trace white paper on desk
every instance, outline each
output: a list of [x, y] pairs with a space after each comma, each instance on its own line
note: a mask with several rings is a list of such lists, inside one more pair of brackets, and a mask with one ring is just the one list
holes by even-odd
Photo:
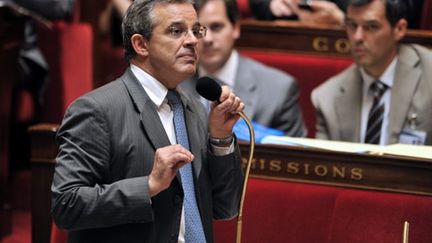
[[377, 145], [346, 142], [335, 141], [323, 140], [307, 138], [299, 138], [283, 136], [267, 136], [262, 139], [261, 144], [275, 144], [293, 146], [298, 146], [302, 147], [329, 150], [342, 152], [361, 153], [366, 153], [370, 151], [378, 150], [381, 146]]
[[432, 146], [419, 145], [399, 144], [391, 144], [393, 145], [384, 146], [373, 149], [369, 152], [373, 152], [385, 154], [400, 156], [412, 157], [417, 158], [422, 158], [432, 160]]

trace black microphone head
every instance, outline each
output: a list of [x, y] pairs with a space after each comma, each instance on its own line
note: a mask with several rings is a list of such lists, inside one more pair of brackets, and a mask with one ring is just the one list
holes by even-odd
[[211, 101], [219, 101], [220, 95], [221, 97], [222, 90], [221, 86], [213, 79], [209, 77], [204, 76], [204, 77], [199, 78], [196, 85], [196, 91], [203, 97]]

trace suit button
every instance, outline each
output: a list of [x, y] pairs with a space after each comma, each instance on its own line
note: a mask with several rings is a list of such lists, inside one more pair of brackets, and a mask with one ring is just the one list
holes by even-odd
[[177, 242], [178, 240], [177, 238], [176, 240], [176, 235], [175, 234], [171, 234], [170, 237], [169, 242]]
[[182, 203], [182, 197], [179, 195], [175, 195], [174, 198], [174, 204], [178, 205], [178, 204]]

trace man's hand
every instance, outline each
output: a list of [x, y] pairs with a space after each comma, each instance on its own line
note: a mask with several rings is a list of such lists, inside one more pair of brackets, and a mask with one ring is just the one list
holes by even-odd
[[218, 104], [214, 103], [213, 102], [211, 110], [209, 114], [209, 128], [210, 136], [214, 138], [224, 138], [228, 137], [232, 135], [232, 129], [234, 125], [240, 117], [238, 113], [244, 110], [244, 104], [231, 90], [228, 86], [223, 86], [221, 96], [219, 100], [222, 103]]
[[152, 170], [149, 176], [149, 188], [150, 196], [152, 197], [156, 195], [160, 192], [168, 188], [171, 182], [174, 178], [178, 170], [184, 165], [193, 161], [194, 157], [192, 153], [179, 144], [176, 144], [157, 149], [155, 153], [155, 156]]
[[298, 4], [299, 0], [271, 0], [269, 6], [270, 9], [272, 13], [275, 17], [285, 17], [295, 15], [291, 8], [292, 5], [294, 5]]
[[292, 11], [298, 16], [299, 20], [303, 25], [311, 27], [326, 28], [341, 28], [343, 25], [345, 16], [343, 12], [335, 3], [327, 1], [321, 0], [311, 1], [311, 5], [312, 11], [304, 10], [300, 9], [297, 5], [287, 1], [287, 3]]

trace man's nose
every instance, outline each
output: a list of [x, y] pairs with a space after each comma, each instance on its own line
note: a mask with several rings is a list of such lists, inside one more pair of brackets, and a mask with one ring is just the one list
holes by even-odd
[[209, 43], [213, 41], [213, 34], [211, 30], [209, 29], [208, 29], [206, 34], [203, 38], [203, 40], [205, 43]]
[[362, 41], [364, 38], [364, 30], [362, 26], [358, 26], [355, 30], [353, 34], [353, 39], [356, 41]]
[[198, 43], [198, 39], [194, 34], [192, 30], [189, 30], [186, 34], [184, 42], [188, 44], [192, 44], [196, 45]]

